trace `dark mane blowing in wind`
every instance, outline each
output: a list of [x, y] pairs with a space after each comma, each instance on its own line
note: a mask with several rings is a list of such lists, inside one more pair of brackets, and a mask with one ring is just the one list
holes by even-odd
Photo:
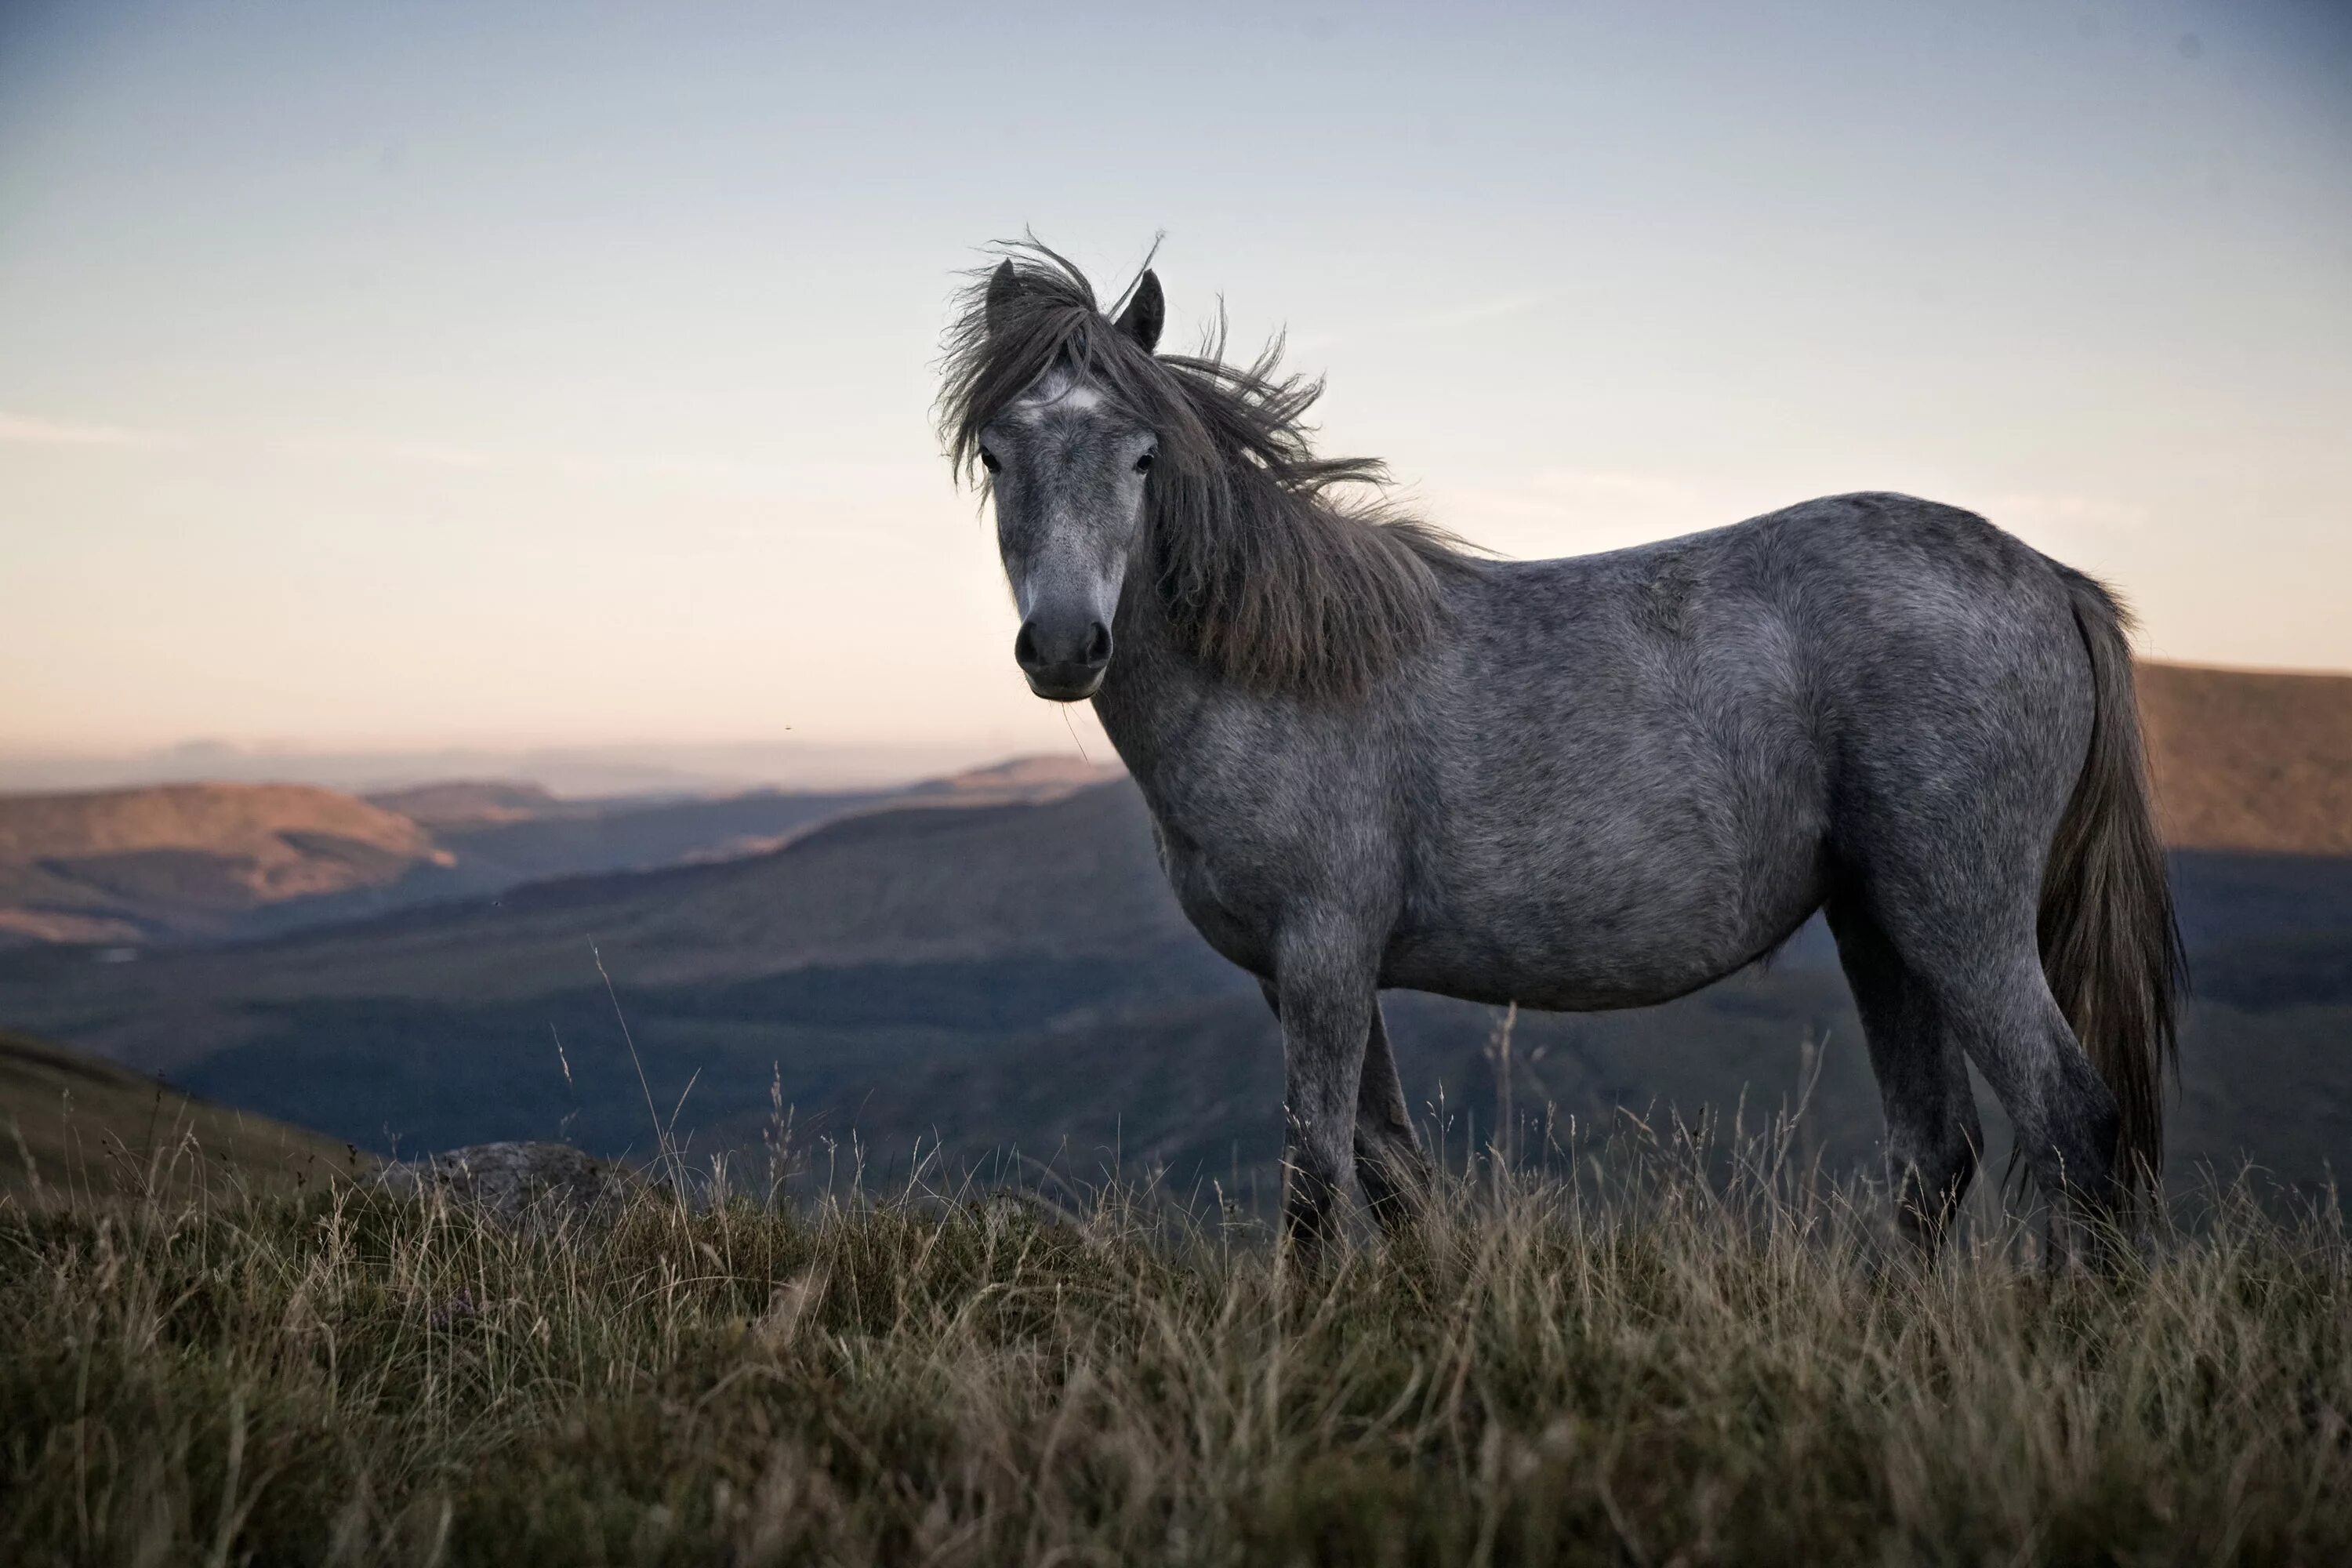
[[1034, 243], [1005, 248], [1019, 287], [991, 311], [988, 271], [963, 291], [949, 339], [939, 408], [941, 439], [961, 476], [986, 490], [979, 458], [981, 431], [1048, 373], [1065, 369], [1149, 426], [1159, 440], [1148, 500], [1149, 577], [1181, 645], [1215, 675], [1262, 693], [1322, 698], [1353, 697], [1435, 635], [1443, 614], [1440, 574], [1476, 567], [1453, 537], [1384, 503], [1385, 468], [1375, 459], [1318, 458], [1305, 417], [1324, 390], [1321, 380], [1282, 372], [1279, 337], [1248, 365], [1225, 361], [1223, 317], [1195, 355], [1152, 355], [1106, 315], [1086, 277], [1064, 257]]

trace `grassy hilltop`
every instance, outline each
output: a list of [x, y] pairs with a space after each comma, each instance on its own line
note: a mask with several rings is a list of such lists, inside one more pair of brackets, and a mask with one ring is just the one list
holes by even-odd
[[160, 1197], [177, 1204], [206, 1191], [278, 1193], [373, 1168], [376, 1159], [342, 1143], [269, 1119], [195, 1100], [97, 1058], [0, 1029], [0, 1201], [110, 1203]]
[[1556, 1181], [1461, 1179], [1420, 1239], [1351, 1251], [1315, 1280], [1287, 1273], [1254, 1225], [1198, 1223], [1115, 1194], [1069, 1205], [928, 1197], [781, 1209], [741, 1200], [689, 1211], [650, 1189], [615, 1219], [508, 1231], [466, 1209], [361, 1187], [130, 1214], [0, 1206], [0, 1556], [6, 1562], [1345, 1563], [2345, 1561], [2352, 1548], [2352, 1248], [2335, 1216], [2284, 1222], [2228, 1198], [2112, 1278], [2041, 1272], [2012, 1228], [1988, 1219], [1964, 1255], [1927, 1271], [1875, 1249], [1874, 1197], [1799, 1181], [1760, 1144], [1714, 1181], [1671, 1150]]

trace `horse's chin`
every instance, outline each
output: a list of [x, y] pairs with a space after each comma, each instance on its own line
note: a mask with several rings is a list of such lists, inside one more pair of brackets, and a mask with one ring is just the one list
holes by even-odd
[[1057, 680], [1031, 674], [1026, 677], [1033, 694], [1046, 700], [1067, 704], [1086, 700], [1093, 697], [1102, 687], [1106, 671], [1099, 670], [1075, 681]]

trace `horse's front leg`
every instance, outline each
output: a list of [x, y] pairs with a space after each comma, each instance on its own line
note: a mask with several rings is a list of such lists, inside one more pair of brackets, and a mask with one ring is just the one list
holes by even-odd
[[1377, 963], [1366, 942], [1343, 931], [1305, 923], [1286, 932], [1277, 948], [1276, 972], [1271, 990], [1283, 1031], [1286, 1074], [1286, 1234], [1304, 1261], [1318, 1255], [1336, 1231], [1339, 1201], [1353, 1159], [1360, 1086], [1376, 1002]]
[[[1377, 995], [1370, 1010], [1368, 1039], [1360, 1071], [1353, 1152], [1357, 1180], [1366, 1204], [1383, 1229], [1392, 1235], [1408, 1229], [1424, 1212], [1432, 1182], [1431, 1165], [1420, 1144], [1400, 1080]], [[1279, 994], [1272, 980], [1260, 980], [1265, 1000], [1278, 1020], [1282, 1017]]]
[[1376, 995], [1371, 1010], [1369, 1037], [1360, 1074], [1355, 1135], [1355, 1169], [1366, 1205], [1385, 1231], [1393, 1236], [1410, 1230], [1425, 1211], [1432, 1185], [1432, 1167], [1416, 1134]]

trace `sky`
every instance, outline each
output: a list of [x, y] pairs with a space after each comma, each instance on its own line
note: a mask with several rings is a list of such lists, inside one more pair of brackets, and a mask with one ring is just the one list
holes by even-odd
[[1328, 374], [1326, 447], [1383, 457], [1424, 512], [1506, 555], [1574, 554], [1714, 526], [1824, 492], [1895, 488], [1967, 506], [2124, 590], [2156, 658], [2352, 670], [2352, 7], [2319, 0], [1824, 5], [545, 7], [488, 4], [41, 5], [5, 0], [0, 43], [0, 760], [383, 752], [663, 746], [937, 758], [1108, 750], [1089, 716], [1031, 699], [1009, 655], [1015, 623], [986, 518], [940, 459], [930, 408], [950, 293], [992, 242], [1034, 231], [1117, 292], [1155, 240], [1177, 344], [1224, 307], [1243, 344], [1286, 327], [1295, 364]]

